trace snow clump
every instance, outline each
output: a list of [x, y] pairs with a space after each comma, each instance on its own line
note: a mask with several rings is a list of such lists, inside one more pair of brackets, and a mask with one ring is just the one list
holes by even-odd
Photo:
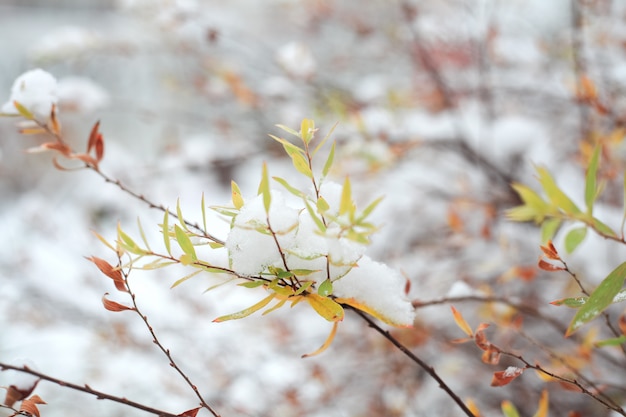
[[18, 102], [27, 109], [39, 120], [47, 120], [50, 115], [52, 105], [56, 105], [58, 101], [57, 80], [49, 73], [41, 69], [33, 69], [19, 76], [15, 81], [12, 86], [10, 99], [4, 104], [0, 110], [1, 113], [9, 115], [19, 115], [19, 112], [13, 102]]
[[[306, 207], [289, 207], [280, 191], [272, 190], [269, 217], [265, 211], [262, 194], [245, 202], [234, 219], [233, 224], [225, 245], [229, 253], [231, 268], [239, 274], [250, 276], [266, 273], [272, 267], [285, 269], [285, 262], [289, 270], [305, 269], [315, 271], [305, 277], [318, 285], [327, 279], [327, 261], [335, 296], [352, 299], [374, 312], [389, 323], [400, 326], [412, 326], [415, 313], [411, 303], [406, 297], [404, 290], [406, 281], [400, 273], [365, 256], [366, 245], [347, 238], [343, 235], [341, 225], [333, 220], [327, 220], [326, 233], [321, 233]], [[328, 181], [320, 191], [331, 207], [337, 207], [342, 186]], [[280, 252], [272, 235], [267, 232], [267, 216], [280, 246]], [[338, 218], [338, 213], [329, 212], [327, 219]]]

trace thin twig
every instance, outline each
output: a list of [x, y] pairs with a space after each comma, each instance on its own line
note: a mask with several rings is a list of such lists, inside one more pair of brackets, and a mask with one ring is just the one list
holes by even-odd
[[417, 356], [387, 331], [382, 328], [371, 318], [365, 313], [349, 306], [344, 305], [344, 308], [347, 308], [353, 311], [368, 323], [369, 327], [373, 328], [377, 332], [389, 341], [404, 354], [424, 370], [438, 383], [440, 388], [444, 390], [463, 411], [468, 417], [476, 417], [468, 407], [461, 399], [445, 382], [436, 372], [434, 368], [429, 365]]
[[147, 316], [141, 312], [136, 301], [136, 297], [129, 284], [128, 276], [128, 272], [121, 270], [124, 277], [124, 281], [129, 294], [130, 294], [134, 310], [141, 318], [152, 337], [153, 341], [165, 355], [169, 361], [169, 365], [176, 370], [179, 374], [191, 388], [200, 401], [200, 405], [205, 408], [215, 417], [220, 417], [220, 415], [206, 402], [195, 384], [194, 385], [188, 376], [179, 366], [173, 358], [169, 349], [165, 348], [163, 344], [159, 340], [153, 328], [149, 322]]
[[0, 362], [0, 370], [12, 370], [32, 375], [41, 379], [55, 384], [61, 387], [75, 390], [94, 396], [100, 400], [104, 399], [119, 403], [130, 407], [142, 410], [160, 417], [177, 417], [177, 415], [161, 410], [157, 409], [129, 400], [123, 397], [119, 397], [96, 390], [87, 385], [82, 386], [56, 378], [47, 375], [33, 370], [26, 366], [16, 366]]

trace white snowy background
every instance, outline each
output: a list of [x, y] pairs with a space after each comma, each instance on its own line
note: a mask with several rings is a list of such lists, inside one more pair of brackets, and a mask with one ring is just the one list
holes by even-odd
[[[107, 148], [102, 170], [159, 204], [174, 207], [178, 198], [187, 218], [199, 221], [201, 193], [209, 206], [229, 203], [231, 178], [238, 182], [246, 198], [255, 195], [264, 160], [273, 175], [295, 178], [291, 164], [267, 133], [278, 134], [277, 122], [297, 129], [301, 118], [314, 118], [322, 136], [337, 122], [334, 138], [339, 142], [334, 175], [339, 182], [349, 174], [361, 208], [381, 194], [386, 197], [373, 216], [381, 226], [366, 254], [404, 273], [412, 283], [409, 297], [423, 301], [476, 293], [532, 302], [543, 314], [566, 324], [573, 311], [549, 306], [548, 301], [577, 294], [566, 276], [541, 273], [531, 283], [518, 278], [514, 270], [536, 264], [540, 239], [538, 228], [507, 222], [502, 212], [518, 203], [508, 185], [512, 180], [535, 186], [532, 163], [548, 166], [564, 190], [582, 206], [584, 171], [577, 158], [587, 116], [575, 100], [571, 3], [564, 0], [414, 1], [415, 15], [401, 1], [216, 1], [186, 0], [0, 1], [0, 105], [9, 99], [12, 82], [28, 69], [41, 68], [57, 77], [61, 121], [66, 138], [78, 149], [85, 147], [90, 127], [99, 119]], [[24, 358], [45, 374], [176, 413], [196, 407], [197, 399], [153, 344], [140, 318], [130, 312], [108, 313], [99, 300], [114, 287], [84, 256], [113, 257], [90, 231], [113, 239], [118, 222], [135, 237], [137, 217], [158, 248], [161, 215], [88, 171], [60, 172], [51, 167], [50, 155], [23, 153], [41, 140], [17, 135], [14, 119], [2, 118], [0, 130], [0, 361], [21, 364]], [[228, 285], [203, 294], [216, 278], [201, 275], [172, 290], [168, 287], [186, 272], [173, 268], [148, 273], [133, 271], [130, 281], [139, 303], [162, 342], [221, 416], [458, 416], [462, 414], [436, 383], [353, 314], [348, 313], [333, 345], [319, 357], [300, 359], [323, 342], [332, 326], [304, 306], [233, 322], [213, 323], [214, 318], [250, 306], [265, 294]], [[501, 400], [512, 399], [525, 416], [535, 412], [542, 381], [529, 373], [505, 388], [490, 388], [491, 373], [519, 363], [485, 366], [476, 347], [449, 343], [464, 334], [454, 325], [448, 304], [418, 309], [415, 328], [393, 333], [439, 372], [461, 398], [473, 398], [485, 415], [498, 415]], [[606, 0], [584, 7], [582, 62], [603, 96], [610, 97], [616, 115], [626, 110], [626, 3]], [[143, 412], [42, 382], [36, 392], [49, 404], [40, 407], [42, 415], [141, 416]], [[592, 287], [625, 258], [624, 248], [591, 235], [567, 263]], [[552, 386], [551, 409], [557, 416], [574, 409], [593, 416], [611, 415], [588, 399]], [[527, 331], [554, 350], [573, 351], [577, 343], [562, 338], [562, 331], [528, 319]], [[622, 214], [620, 186], [607, 185], [607, 195], [597, 207], [599, 217], [618, 229]], [[542, 360], [541, 352], [506, 328], [498, 341]], [[474, 326], [490, 319], [489, 310], [473, 302], [455, 304]], [[422, 47], [455, 101], [451, 109], [418, 52]], [[217, 218], [210, 221], [210, 231], [225, 239], [228, 225]], [[614, 146], [613, 163], [623, 167], [626, 151], [620, 141]], [[623, 386], [623, 377], [606, 373], [601, 381]], [[596, 134], [611, 132], [615, 125], [605, 121], [596, 125]], [[1, 372], [0, 385], [13, 384], [15, 373]], [[601, 357], [595, 362], [600, 371], [609, 369]]]

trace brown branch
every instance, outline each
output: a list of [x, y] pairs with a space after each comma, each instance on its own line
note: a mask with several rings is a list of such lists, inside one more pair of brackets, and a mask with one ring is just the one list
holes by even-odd
[[472, 417], [476, 417], [468, 407], [461, 399], [445, 382], [436, 372], [434, 368], [429, 365], [417, 356], [387, 331], [380, 327], [371, 317], [359, 310], [346, 305], [343, 307], [353, 311], [365, 321], [368, 325], [394, 345], [397, 348], [406, 356], [419, 366], [425, 371], [438, 383], [440, 388], [444, 390], [467, 416]]
[[112, 401], [156, 415], [160, 417], [177, 417], [178, 415], [144, 405], [127, 399], [123, 397], [119, 397], [96, 390], [85, 384], [82, 386], [56, 378], [47, 375], [33, 370], [26, 366], [16, 366], [0, 362], [0, 371], [11, 370], [24, 373], [29, 374], [62, 387], [78, 391], [94, 396], [98, 399], [102, 400], [103, 399]]
[[152, 337], [154, 344], [162, 351], [169, 361], [169, 365], [177, 371], [178, 373], [191, 388], [199, 400], [202, 407], [206, 409], [215, 417], [220, 417], [220, 415], [206, 402], [195, 384], [194, 385], [188, 376], [179, 366], [174, 359], [169, 349], [165, 348], [163, 344], [159, 340], [153, 328], [149, 322], [147, 316], [141, 312], [136, 301], [136, 296], [133, 292], [129, 284], [128, 276], [128, 272], [124, 271], [120, 269], [124, 277], [124, 281], [129, 294], [130, 294], [134, 310], [140, 317], [144, 323]]

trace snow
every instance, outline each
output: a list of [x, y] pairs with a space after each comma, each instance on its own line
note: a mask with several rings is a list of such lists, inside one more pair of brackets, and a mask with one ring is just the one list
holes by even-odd
[[38, 120], [43, 121], [47, 120], [50, 115], [51, 107], [58, 103], [57, 81], [51, 74], [41, 69], [37, 68], [26, 72], [18, 77], [14, 82], [11, 91], [10, 99], [1, 107], [0, 112], [12, 115], [18, 115], [19, 113], [13, 102], [17, 101], [32, 113]]
[[60, 106], [65, 110], [71, 110], [86, 113], [91, 113], [97, 110], [101, 110], [109, 104], [110, 98], [107, 92], [99, 85], [92, 80], [84, 77], [63, 77], [58, 82], [58, 96]]
[[300, 42], [291, 42], [279, 48], [276, 54], [276, 60], [289, 75], [298, 78], [309, 78], [313, 76], [317, 67], [315, 59], [309, 46]]

